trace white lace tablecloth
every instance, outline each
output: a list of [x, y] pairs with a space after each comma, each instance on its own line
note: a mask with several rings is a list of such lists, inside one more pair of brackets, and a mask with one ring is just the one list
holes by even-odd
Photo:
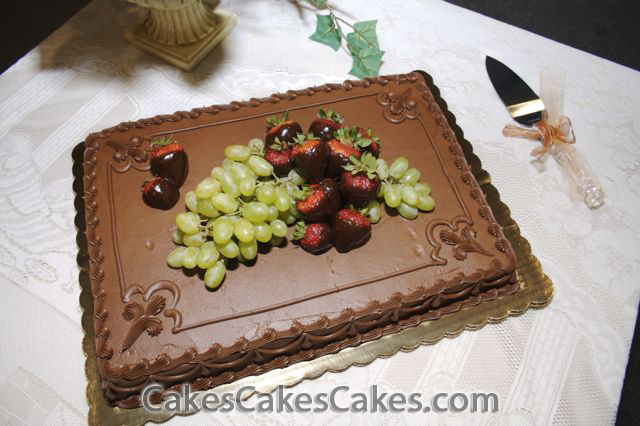
[[[379, 19], [380, 44], [385, 51], [382, 75], [421, 69], [429, 72], [512, 213], [556, 288], [551, 306], [429, 346], [299, 384], [294, 392], [326, 392], [336, 385], [348, 384], [353, 392], [366, 392], [373, 383], [388, 392], [495, 392], [500, 398], [499, 412], [479, 414], [281, 414], [202, 414], [170, 421], [175, 424], [226, 423], [415, 423], [610, 423], [615, 419], [638, 306], [640, 255], [640, 73], [440, 1], [375, 2], [355, 0], [335, 2], [350, 20]], [[83, 424], [87, 414], [78, 275], [71, 150], [89, 133], [128, 120], [253, 97], [349, 78], [350, 57], [307, 40], [315, 25], [312, 11], [298, 12], [290, 1], [222, 1], [221, 8], [238, 14], [238, 27], [192, 74], [182, 72], [125, 44], [123, 31], [135, 17], [124, 0], [95, 0], [0, 77], [0, 424]], [[501, 137], [501, 127], [510, 120], [485, 74], [484, 59], [487, 53], [514, 67], [537, 90], [539, 71], [555, 66], [567, 71], [566, 113], [573, 121], [580, 151], [591, 161], [608, 195], [605, 206], [593, 212], [568, 197], [560, 171], [551, 159], [540, 173], [528, 156], [534, 143]]]

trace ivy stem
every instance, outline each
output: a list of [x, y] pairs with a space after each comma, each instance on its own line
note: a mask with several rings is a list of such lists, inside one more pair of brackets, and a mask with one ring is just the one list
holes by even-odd
[[[339, 32], [342, 39], [346, 39], [346, 36], [343, 31], [340, 25], [340, 22], [342, 22], [348, 26], [353, 29], [354, 27], [349, 23], [345, 20], [336, 16], [330, 6], [327, 5], [327, 9], [336, 27]], [[354, 53], [349, 45], [349, 43], [346, 43], [346, 47], [350, 54], [353, 55]]]
[[[352, 25], [347, 21], [337, 16], [330, 10], [330, 13], [334, 20], [339, 21], [343, 23], [349, 27], [353, 29], [354, 29], [354, 26]], [[336, 25], [339, 26], [339, 24]]]

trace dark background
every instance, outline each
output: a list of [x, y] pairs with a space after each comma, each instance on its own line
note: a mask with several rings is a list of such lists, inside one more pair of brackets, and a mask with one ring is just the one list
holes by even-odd
[[[536, 1], [514, 0], [446, 0], [451, 3], [473, 10], [482, 14], [530, 31], [640, 71], [640, 0], [540, 0]], [[1, 0], [5, 9], [0, 19], [0, 38], [2, 45], [0, 52], [0, 71], [4, 71], [85, 5], [88, 0], [66, 0], [62, 1], [42, 0]], [[639, 349], [640, 323], [636, 322], [635, 334], [617, 418], [617, 424], [639, 424], [640, 414], [640, 360]], [[332, 0], [336, 4], [344, 0]]]

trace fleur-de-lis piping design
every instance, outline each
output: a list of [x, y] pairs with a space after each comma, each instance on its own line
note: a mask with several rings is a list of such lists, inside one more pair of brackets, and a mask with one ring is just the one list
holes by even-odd
[[491, 253], [481, 247], [475, 239], [475, 233], [476, 232], [465, 226], [462, 230], [460, 236], [450, 230], [442, 230], [440, 233], [441, 240], [446, 244], [453, 246], [453, 253], [455, 258], [461, 261], [467, 259], [467, 252], [476, 252], [482, 255], [491, 256]]
[[411, 97], [412, 92], [410, 88], [400, 94], [396, 94], [392, 92], [385, 92], [378, 95], [376, 99], [379, 104], [383, 106], [383, 116], [389, 121], [393, 123], [400, 123], [407, 119], [414, 119], [418, 117], [419, 112], [416, 100]]
[[122, 352], [126, 351], [138, 338], [145, 330], [151, 336], [157, 336], [162, 330], [162, 322], [157, 316], [165, 309], [166, 301], [164, 297], [155, 295], [148, 303], [144, 309], [138, 302], [128, 303], [125, 307], [122, 315], [124, 319], [132, 323], [131, 327], [123, 342], [122, 348]]
[[132, 166], [137, 169], [143, 171], [149, 168], [148, 162], [149, 156], [148, 151], [142, 148], [143, 139], [139, 137], [134, 137], [126, 144], [124, 144], [110, 140], [106, 142], [106, 145], [112, 148], [115, 152], [113, 158], [112, 167], [116, 172], [121, 173], [128, 171]]

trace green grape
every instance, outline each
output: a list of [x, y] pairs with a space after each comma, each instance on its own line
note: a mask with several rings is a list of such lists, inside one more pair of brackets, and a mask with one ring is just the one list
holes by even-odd
[[194, 191], [190, 191], [185, 194], [185, 204], [188, 209], [193, 213], [197, 213], [197, 203], [198, 199]]
[[179, 228], [175, 228], [177, 229], [174, 229], [172, 235], [172, 239], [175, 244], [183, 244], [183, 238], [184, 234]]
[[228, 217], [231, 222], [231, 223], [235, 225], [235, 224], [240, 218], [240, 216], [235, 214], [228, 216]]
[[405, 184], [414, 185], [419, 181], [420, 177], [421, 174], [419, 170], [415, 168], [409, 168], [402, 176], [400, 179], [400, 182]]
[[302, 219], [302, 215], [298, 209], [295, 203], [292, 202], [290, 207], [289, 210], [292, 215], [299, 219]]
[[272, 184], [262, 184], [257, 187], [255, 191], [257, 199], [261, 202], [267, 204], [272, 204], [275, 199], [275, 190]]
[[406, 157], [402, 156], [396, 158], [393, 162], [389, 168], [389, 174], [396, 179], [400, 179], [407, 170], [408, 168], [408, 161]]
[[208, 241], [200, 247], [197, 259], [197, 266], [201, 269], [205, 270], [211, 267], [216, 263], [219, 258], [219, 254], [212, 241]]
[[294, 191], [298, 191], [299, 190], [298, 186], [293, 183], [289, 181], [284, 184], [288, 194], [292, 197], [293, 197]]
[[259, 176], [268, 176], [272, 175], [273, 171], [273, 166], [269, 162], [265, 160], [261, 157], [253, 155], [248, 159], [247, 164], [253, 171], [255, 173]]
[[230, 172], [226, 171], [228, 172], [222, 174], [220, 178], [220, 182], [224, 193], [229, 195], [234, 198], [240, 197], [240, 191], [238, 183]]
[[212, 199], [213, 206], [218, 210], [226, 214], [230, 214], [235, 212], [238, 207], [238, 201], [232, 196], [226, 193], [218, 193], [213, 196]]
[[270, 245], [275, 247], [279, 246], [283, 243], [284, 239], [284, 237], [275, 237], [274, 235], [270, 241]]
[[257, 177], [255, 173], [246, 165], [242, 163], [234, 162], [229, 168], [229, 169], [233, 176], [238, 183], [244, 179], [256, 179]]
[[207, 177], [198, 184], [195, 190], [195, 195], [200, 199], [205, 199], [210, 198], [216, 193], [220, 192], [220, 182], [217, 180], [210, 177]]
[[202, 245], [205, 241], [205, 238], [201, 232], [196, 232], [198, 233], [190, 234], [185, 234], [183, 238], [183, 242], [185, 246], [190, 247], [198, 247]]
[[245, 178], [240, 181], [239, 188], [242, 195], [248, 197], [253, 195], [256, 188], [256, 182], [254, 178]]
[[176, 223], [179, 229], [186, 234], [191, 234], [195, 233], [199, 231], [200, 221], [200, 217], [196, 213], [190, 212], [181, 212], [176, 215]]
[[216, 248], [220, 254], [229, 259], [237, 257], [239, 253], [239, 249], [237, 244], [231, 239], [225, 243], [221, 244], [216, 243]]
[[431, 193], [431, 188], [427, 183], [421, 182], [419, 182], [414, 185], [414, 188], [418, 194], [430, 195]]
[[388, 185], [385, 190], [384, 195], [384, 200], [386, 205], [392, 208], [396, 208], [400, 205], [401, 201], [401, 195], [397, 185]]
[[226, 267], [223, 261], [217, 261], [213, 266], [207, 269], [204, 276], [204, 280], [205, 284], [208, 288], [215, 289], [221, 284], [225, 277], [226, 273]]
[[275, 189], [275, 197], [274, 204], [279, 211], [286, 211], [290, 209], [291, 203], [291, 198], [286, 188], [282, 186], [280, 186]]
[[265, 222], [261, 222], [254, 225], [255, 235], [255, 239], [260, 242], [267, 242], [271, 239], [272, 235], [272, 230], [269, 224]]
[[224, 170], [230, 171], [231, 166], [234, 162], [234, 161], [227, 158], [225, 158], [222, 162], [222, 166]]
[[367, 215], [369, 219], [372, 224], [375, 224], [379, 222], [381, 217], [381, 206], [380, 204], [377, 200], [373, 200], [368, 203], [367, 207]]
[[291, 225], [297, 222], [298, 219], [293, 215], [292, 216], [291, 212], [288, 210], [284, 211], [279, 212], [279, 219], [282, 221], [287, 225]]
[[178, 247], [171, 251], [167, 257], [167, 263], [170, 267], [175, 268], [181, 268], [183, 265], [182, 258], [183, 254], [186, 249], [186, 247]]
[[251, 154], [262, 154], [262, 153], [264, 149], [264, 143], [261, 139], [253, 138], [255, 139], [251, 139], [248, 143], [248, 147], [250, 150]]
[[217, 244], [224, 244], [228, 242], [231, 238], [233, 234], [234, 230], [234, 226], [231, 220], [227, 216], [223, 216], [218, 218], [213, 222], [212, 231], [212, 236], [214, 240]]
[[305, 179], [294, 169], [293, 169], [289, 172], [288, 176], [289, 180], [295, 185], [299, 186], [304, 184], [305, 183]]
[[197, 204], [197, 208], [199, 213], [210, 218], [218, 217], [219, 213], [218, 211], [214, 206], [211, 199], [200, 199]]
[[213, 226], [218, 217], [216, 218], [209, 218], [205, 227], [205, 228], [207, 232], [207, 236], [213, 236]]
[[271, 222], [277, 219], [279, 215], [279, 211], [278, 210], [275, 206], [271, 205], [269, 207], [269, 215], [267, 219], [270, 223]]
[[407, 219], [411, 220], [416, 218], [418, 214], [418, 209], [415, 207], [410, 206], [405, 203], [403, 201], [397, 209], [400, 215]]
[[197, 259], [199, 251], [197, 247], [186, 247], [182, 254], [182, 266], [188, 269], [192, 269], [195, 268], [197, 263]]
[[219, 180], [219, 179], [222, 175], [223, 174], [225, 169], [221, 168], [223, 167], [216, 166], [211, 170], [210, 175], [213, 179]]
[[418, 194], [412, 186], [403, 183], [400, 187], [400, 191], [402, 202], [410, 206], [416, 206], [418, 199]]
[[254, 239], [255, 231], [253, 224], [247, 219], [241, 218], [235, 223], [234, 228], [234, 234], [240, 242], [249, 242]]
[[247, 242], [240, 241], [238, 244], [239, 250], [242, 258], [249, 261], [255, 259], [258, 253], [258, 247], [256, 239], [252, 239]]
[[383, 198], [386, 188], [387, 185], [389, 185], [385, 182], [382, 182], [382, 184], [378, 186], [378, 189], [376, 194], [376, 198]]
[[264, 221], [268, 219], [269, 213], [269, 205], [259, 202], [250, 202], [243, 205], [241, 212], [243, 217], [247, 219], [253, 223], [259, 223]]
[[380, 179], [387, 179], [389, 175], [389, 167], [387, 163], [384, 159], [380, 158], [379, 157], [376, 161], [377, 164], [376, 171]]
[[244, 162], [248, 160], [251, 154], [250, 150], [247, 146], [243, 145], [230, 145], [226, 147], [224, 152], [226, 157], [234, 161]]
[[426, 211], [430, 211], [434, 209], [435, 207], [435, 201], [431, 196], [421, 193], [418, 195], [418, 199], [417, 206], [420, 210]]
[[273, 236], [278, 237], [285, 237], [287, 233], [288, 228], [286, 223], [283, 220], [277, 219], [270, 223], [270, 225]]

